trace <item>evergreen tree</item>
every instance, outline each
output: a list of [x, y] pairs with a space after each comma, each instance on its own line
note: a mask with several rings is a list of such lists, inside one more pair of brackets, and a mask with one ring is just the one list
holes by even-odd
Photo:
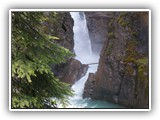
[[73, 92], [68, 84], [61, 82], [56, 78], [51, 70], [51, 65], [59, 64], [66, 61], [66, 59], [71, 57], [72, 53], [67, 49], [55, 43], [55, 40], [58, 40], [58, 38], [54, 36], [46, 35], [43, 29], [45, 21], [47, 21], [51, 17], [57, 22], [57, 12], [12, 12], [12, 23], [11, 21], [12, 28], [11, 43], [12, 55], [11, 53], [12, 61], [12, 77], [11, 82], [12, 108], [41, 108], [56, 107], [57, 101], [64, 105], [68, 104], [68, 96], [72, 96]]

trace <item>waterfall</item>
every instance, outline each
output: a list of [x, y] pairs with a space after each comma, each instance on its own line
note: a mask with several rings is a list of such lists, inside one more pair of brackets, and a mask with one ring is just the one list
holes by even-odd
[[76, 56], [75, 59], [79, 60], [82, 64], [86, 64], [91, 63], [98, 62], [98, 58], [92, 53], [90, 37], [89, 36], [87, 25], [86, 18], [84, 12], [70, 12], [71, 15], [74, 21], [74, 25], [73, 29], [74, 33], [74, 51]]
[[[79, 60], [82, 64], [97, 63], [98, 63], [98, 61], [99, 57], [93, 54], [95, 53], [92, 52], [91, 41], [89, 35], [88, 29], [87, 26], [86, 18], [84, 12], [71, 12], [70, 14], [74, 21], [74, 25], [73, 29], [74, 33], [74, 51], [76, 55], [75, 59]], [[74, 99], [82, 99], [83, 92], [85, 83], [88, 78], [89, 73], [95, 73], [97, 70], [98, 64], [94, 64], [96, 65], [89, 65], [89, 67], [87, 71], [86, 75], [76, 82], [72, 87], [76, 94], [74, 97]]]
[[79, 80], [76, 82], [75, 83], [72, 87], [72, 89], [75, 91], [76, 95], [72, 98], [77, 99], [82, 99], [83, 92], [85, 83], [88, 78], [90, 72], [91, 73], [95, 73], [97, 70], [98, 65], [96, 64], [94, 65], [89, 65], [89, 67], [84, 77], [83, 77]]
[[[72, 17], [74, 21], [74, 25], [73, 29], [74, 33], [74, 45], [75, 59], [79, 60], [82, 64], [98, 63], [99, 61], [99, 55], [93, 53], [91, 47], [91, 42], [88, 31], [86, 19], [84, 12], [70, 12], [71, 16]], [[67, 108], [111, 108], [118, 107], [114, 105], [114, 104], [103, 101], [92, 100], [88, 98], [87, 99], [83, 99], [82, 95], [83, 95], [84, 86], [87, 79], [88, 79], [89, 73], [95, 73], [97, 70], [98, 64], [93, 64], [89, 65], [88, 69], [84, 77], [83, 77], [76, 82], [72, 85], [72, 89], [75, 91], [75, 95], [72, 97], [70, 97], [70, 105], [67, 106]], [[63, 106], [58, 106], [61, 107]]]

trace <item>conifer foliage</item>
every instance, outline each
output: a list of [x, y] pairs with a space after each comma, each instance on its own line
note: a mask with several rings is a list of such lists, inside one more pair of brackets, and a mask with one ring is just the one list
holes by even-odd
[[55, 43], [55, 40], [59, 40], [57, 37], [48, 35], [44, 33], [43, 27], [45, 22], [52, 18], [57, 23], [57, 14], [59, 13], [53, 12], [13, 12], [12, 10], [11, 17], [12, 15], [11, 28], [11, 60], [12, 64], [11, 93], [12, 97], [11, 101], [12, 108], [55, 108], [58, 101], [59, 102], [64, 105], [66, 105], [68, 101], [68, 97], [73, 95], [72, 91], [69, 85], [65, 83], [61, 82], [56, 78], [51, 70], [51, 65], [59, 64], [66, 61], [66, 59], [71, 57], [72, 53], [67, 49]]

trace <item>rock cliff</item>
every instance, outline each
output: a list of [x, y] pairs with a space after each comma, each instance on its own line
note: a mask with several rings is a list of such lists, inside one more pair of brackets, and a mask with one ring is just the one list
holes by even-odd
[[[114, 15], [110, 17], [108, 21], [100, 23], [106, 27], [106, 32], [99, 34], [104, 34], [105, 40], [101, 53], [100, 57], [99, 66], [96, 74], [90, 75], [85, 85], [85, 91], [82, 97], [90, 97], [93, 99], [106, 100], [120, 104], [125, 106], [129, 108], [149, 108], [149, 74], [148, 57], [148, 53], [149, 47], [148, 49], [149, 41], [148, 39], [149, 35], [149, 29], [148, 12], [113, 12]], [[101, 13], [102, 17], [107, 15], [107, 13]], [[93, 36], [98, 34], [98, 32], [94, 33], [92, 32]], [[98, 24], [99, 20], [97, 16], [97, 22], [93, 22]]]
[[87, 71], [88, 67], [88, 65], [82, 64], [81, 63], [81, 62], [77, 60], [72, 58], [73, 59], [67, 60], [69, 61], [63, 64], [57, 65], [55, 69], [56, 69], [56, 73], [55, 71], [57, 77], [62, 81], [66, 83], [68, 83], [72, 85], [73, 84], [82, 77], [84, 76]]
[[100, 54], [103, 45], [106, 40], [107, 34], [106, 34], [108, 31], [107, 27], [110, 20], [111, 17], [112, 19], [113, 13], [111, 12], [85, 12], [87, 22], [87, 26], [88, 28], [89, 34], [91, 41], [92, 49], [93, 53], [98, 54]]
[[[55, 36], [59, 38], [59, 39], [54, 41], [58, 44], [59, 44], [64, 47], [68, 49], [73, 52], [74, 43], [73, 36], [73, 28], [74, 22], [69, 12], [57, 12], [56, 17], [54, 17], [54, 14], [48, 13], [46, 14], [50, 15], [50, 19], [48, 20], [44, 23], [45, 25], [44, 29], [47, 34]], [[70, 84], [74, 84], [74, 82], [84, 76], [88, 68], [88, 66], [87, 65], [83, 65], [77, 60], [70, 58], [72, 59], [67, 60], [67, 62], [59, 65], [53, 65], [52, 68], [53, 73], [54, 71], [55, 76], [59, 78], [62, 81]]]
[[45, 22], [45, 25], [44, 29], [47, 34], [55, 36], [59, 38], [59, 39], [54, 42], [56, 42], [61, 45], [70, 50], [71, 51], [73, 51], [74, 44], [73, 35], [73, 26], [74, 22], [72, 18], [71, 17], [69, 12], [57, 12], [56, 17], [52, 13], [51, 11], [50, 13], [48, 13], [50, 19]]

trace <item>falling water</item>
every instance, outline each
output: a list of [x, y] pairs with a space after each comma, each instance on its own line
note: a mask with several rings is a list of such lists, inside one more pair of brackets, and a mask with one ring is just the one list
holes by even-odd
[[74, 33], [74, 51], [76, 55], [75, 59], [79, 60], [82, 64], [86, 64], [91, 63], [98, 62], [99, 57], [95, 56], [94, 53], [92, 53], [90, 37], [89, 36], [87, 25], [86, 18], [84, 12], [71, 12], [71, 15], [74, 20], [74, 25], [73, 29]]
[[73, 29], [74, 33], [74, 51], [76, 55], [75, 59], [79, 60], [82, 64], [98, 63], [96, 64], [89, 65], [89, 67], [85, 76], [78, 80], [72, 87], [72, 88], [75, 92], [75, 96], [71, 97], [70, 100], [70, 104], [72, 104], [66, 107], [68, 108], [116, 108], [121, 106], [117, 105], [108, 102], [102, 101], [92, 100], [89, 98], [83, 99], [82, 95], [83, 95], [84, 86], [87, 79], [88, 79], [89, 73], [95, 73], [97, 70], [99, 59], [99, 55], [92, 53], [90, 37], [89, 39], [88, 29], [87, 27], [86, 18], [84, 12], [70, 12], [71, 16], [72, 17], [74, 21], [74, 25]]
[[[71, 15], [74, 20], [74, 25], [73, 29], [74, 33], [74, 50], [76, 55], [75, 59], [79, 60], [82, 64], [97, 63], [98, 63], [98, 59], [99, 57], [94, 55], [94, 53], [92, 53], [90, 37], [89, 36], [86, 20], [86, 18], [84, 12], [70, 12]], [[72, 87], [76, 94], [73, 98], [79, 99], [83, 99], [82, 98], [84, 87], [84, 85], [88, 77], [89, 73], [95, 73], [97, 70], [98, 64], [93, 64], [95, 65], [89, 65], [89, 67], [87, 71], [86, 75], [76, 82]]]

